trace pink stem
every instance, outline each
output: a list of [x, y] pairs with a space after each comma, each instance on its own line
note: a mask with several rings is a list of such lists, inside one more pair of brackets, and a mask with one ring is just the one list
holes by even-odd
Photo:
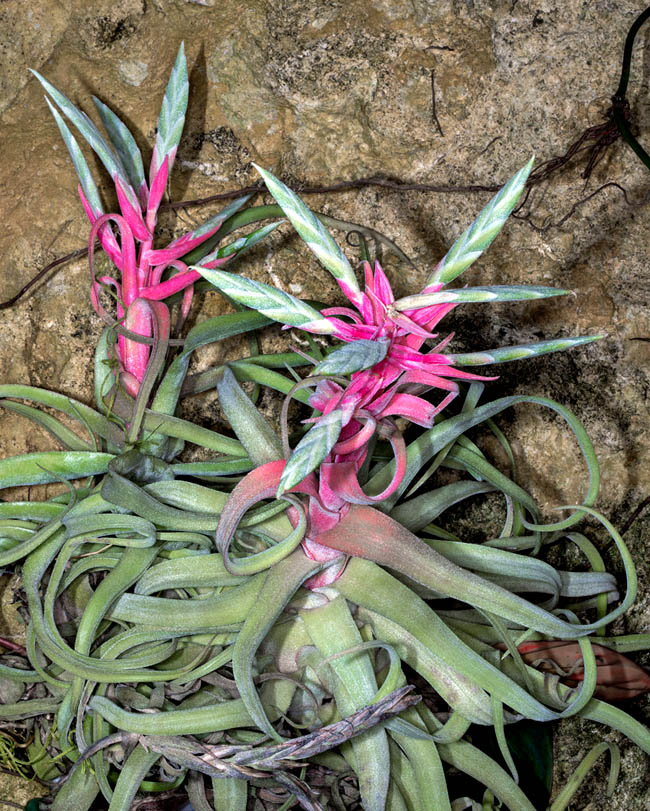
[[19, 654], [23, 656], [27, 656], [26, 649], [22, 646], [0, 636], [0, 646], [6, 649]]
[[[126, 339], [124, 343], [124, 355], [121, 357], [125, 371], [133, 375], [140, 383], [145, 374], [150, 353], [149, 345]], [[152, 335], [153, 328], [150, 305], [141, 297], [133, 301], [127, 310], [125, 322], [125, 327], [134, 333], [148, 337]]]

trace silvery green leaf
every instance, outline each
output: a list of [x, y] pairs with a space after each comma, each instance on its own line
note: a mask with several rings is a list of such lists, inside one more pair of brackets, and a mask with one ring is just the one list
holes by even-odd
[[452, 290], [443, 290], [433, 293], [409, 296], [398, 300], [393, 305], [397, 310], [402, 311], [449, 303], [467, 303], [505, 301], [517, 301], [532, 300], [562, 295], [567, 295], [570, 291], [557, 288], [538, 286], [516, 285], [490, 286], [458, 289]]
[[216, 384], [220, 403], [233, 430], [245, 449], [254, 464], [259, 466], [282, 458], [282, 445], [279, 439], [260, 412], [240, 386], [231, 370], [225, 366], [221, 380]]
[[382, 361], [386, 355], [389, 345], [388, 341], [358, 340], [344, 345], [331, 353], [313, 369], [313, 374], [332, 375], [346, 375], [369, 368]]
[[276, 321], [322, 334], [330, 334], [334, 332], [334, 326], [314, 308], [291, 295], [263, 283], [247, 279], [238, 275], [214, 269], [208, 269], [197, 266], [191, 266], [191, 270], [196, 270], [199, 274], [233, 300], [259, 312]]
[[237, 198], [224, 208], [193, 231], [183, 238], [190, 240], [195, 240], [218, 227], [228, 218], [242, 208], [252, 195], [246, 195], [239, 198]]
[[337, 409], [322, 417], [318, 421], [299, 442], [288, 461], [283, 471], [277, 492], [277, 497], [301, 481], [317, 468], [330, 452], [337, 441], [341, 431], [343, 411]]
[[141, 153], [133, 136], [127, 127], [113, 111], [97, 98], [93, 96], [93, 101], [111, 142], [124, 166], [131, 185], [137, 193], [145, 182], [143, 163]]
[[181, 43], [175, 63], [170, 76], [163, 100], [158, 125], [158, 131], [150, 168], [150, 181], [152, 181], [164, 160], [165, 156], [169, 156], [169, 171], [173, 163], [184, 125], [186, 111], [187, 107], [189, 86], [184, 49], [184, 43]]
[[95, 216], [100, 216], [104, 213], [97, 188], [87, 163], [76, 140], [63, 119], [51, 102], [46, 97], [46, 102], [56, 122], [71, 157], [84, 194]]
[[270, 172], [261, 168], [257, 164], [253, 164], [263, 177], [269, 191], [275, 199], [300, 236], [307, 244], [323, 265], [343, 287], [345, 293], [355, 301], [359, 299], [361, 294], [354, 271], [340, 248], [324, 226], [314, 215], [297, 195]]
[[221, 246], [217, 249], [204, 257], [200, 260], [199, 264], [204, 265], [209, 262], [237, 255], [241, 255], [244, 251], [248, 250], [258, 243], [279, 226], [284, 221], [279, 221], [259, 228], [225, 246]]
[[571, 338], [564, 338], [506, 347], [502, 347], [481, 352], [447, 355], [452, 365], [461, 366], [486, 365], [496, 363], [501, 363], [538, 356], [544, 354], [568, 349], [602, 339], [604, 335], [596, 335]]
[[502, 228], [507, 218], [514, 208], [520, 196], [533, 165], [533, 157], [529, 162], [512, 177], [487, 205], [472, 224], [457, 240], [426, 281], [425, 287], [436, 284], [446, 284], [458, 276], [476, 260], [488, 247]]
[[77, 128], [81, 134], [98, 156], [112, 177], [120, 177], [127, 186], [129, 185], [125, 170], [119, 159], [112, 151], [98, 129], [88, 116], [77, 108], [68, 98], [37, 72], [32, 70], [32, 72], [40, 82], [62, 112]]

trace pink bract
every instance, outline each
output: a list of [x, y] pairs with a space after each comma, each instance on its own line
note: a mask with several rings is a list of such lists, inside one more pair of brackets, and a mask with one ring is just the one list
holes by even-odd
[[[310, 404], [325, 414], [337, 409], [344, 411], [343, 425], [347, 427], [357, 414], [369, 415], [379, 422], [388, 417], [403, 417], [423, 427], [431, 427], [436, 414], [445, 408], [458, 393], [458, 386], [454, 379], [476, 380], [485, 378], [455, 368], [447, 356], [441, 352], [453, 336], [449, 335], [427, 354], [419, 351], [425, 340], [438, 337], [432, 330], [456, 305], [447, 303], [399, 313], [393, 306], [395, 299], [389, 282], [381, 266], [376, 262], [374, 275], [370, 264], [365, 262], [365, 288], [356, 311], [348, 307], [332, 307], [321, 311], [334, 327], [334, 335], [343, 341], [372, 340], [388, 342], [388, 349], [384, 360], [368, 369], [353, 374], [349, 385], [344, 388], [330, 380], [322, 381], [310, 399]], [[418, 395], [430, 388], [438, 388], [448, 393], [436, 406]], [[440, 284], [424, 289], [423, 294], [437, 292], [444, 285]], [[349, 295], [352, 304], [359, 297]]]
[[[184, 293], [180, 316], [181, 321], [187, 317], [192, 302], [193, 284], [200, 279], [199, 273], [189, 269], [179, 258], [203, 243], [218, 231], [222, 221], [217, 221], [213, 228], [201, 229], [199, 234], [187, 234], [173, 241], [166, 249], [154, 249], [152, 233], [155, 227], [157, 211], [167, 175], [167, 157], [148, 191], [144, 186], [140, 194], [142, 211], [136, 211], [120, 191], [120, 181], [115, 179], [122, 214], [96, 215], [87, 201], [80, 185], [79, 192], [84, 208], [92, 226], [89, 238], [89, 255], [92, 275], [91, 300], [97, 313], [107, 317], [99, 302], [99, 295], [103, 284], [113, 287], [117, 296], [117, 319], [132, 332], [148, 337], [152, 337], [152, 324], [146, 308], [138, 306], [132, 310], [133, 305], [144, 300], [162, 300], [182, 291]], [[151, 347], [120, 335], [118, 339], [118, 354], [121, 366], [121, 383], [132, 397], [136, 397], [148, 364]], [[93, 267], [94, 245], [96, 238], [121, 275], [121, 284], [107, 276], [95, 277]], [[205, 267], [216, 267], [228, 261], [228, 257], [205, 263]], [[161, 281], [163, 275], [169, 268], [176, 272], [171, 278]], [[119, 230], [119, 244], [110, 225], [111, 221]], [[146, 227], [143, 218], [143, 211], [146, 212]]]
[[[331, 380], [320, 381], [309, 403], [325, 415], [339, 408], [343, 413], [343, 428], [338, 441], [319, 469], [319, 504], [310, 501], [311, 526], [316, 535], [332, 526], [321, 526], [320, 515], [326, 515], [331, 522], [335, 513], [341, 517], [347, 504], [370, 504], [380, 502], [394, 493], [401, 483], [406, 469], [406, 450], [403, 438], [392, 418], [401, 417], [426, 428], [432, 427], [435, 418], [459, 393], [455, 379], [478, 380], [486, 378], [456, 369], [442, 351], [453, 336], [449, 335], [427, 354], [419, 351], [425, 340], [439, 337], [433, 331], [440, 321], [456, 305], [447, 303], [400, 313], [393, 306], [395, 299], [389, 282], [381, 266], [376, 262], [374, 272], [369, 263], [365, 263], [365, 287], [356, 310], [345, 307], [328, 308], [322, 311], [335, 327], [335, 336], [346, 343], [362, 339], [388, 342], [385, 358], [370, 368], [352, 374], [350, 383], [344, 387]], [[358, 474], [366, 458], [368, 442], [376, 432], [390, 442], [396, 459], [395, 475], [385, 491], [375, 496], [365, 495], [358, 480]], [[322, 545], [307, 541], [304, 549], [315, 559], [326, 560]], [[419, 395], [433, 388], [440, 389], [446, 394], [436, 405]], [[425, 293], [436, 292], [442, 285], [426, 288]]]

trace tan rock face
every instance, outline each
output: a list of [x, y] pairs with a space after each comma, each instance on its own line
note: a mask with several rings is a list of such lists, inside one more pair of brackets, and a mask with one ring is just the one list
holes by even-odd
[[[501, 183], [535, 153], [539, 162], [559, 154], [598, 118], [617, 85], [624, 37], [640, 6], [637, 2], [585, 3], [580, 0], [442, 2], [390, 0], [254, 0], [247, 2], [196, 0], [5, 0], [0, 6], [3, 72], [0, 78], [1, 163], [0, 300], [10, 297], [49, 261], [84, 244], [89, 230], [79, 203], [72, 166], [29, 67], [37, 69], [92, 115], [91, 93], [97, 94], [130, 124], [148, 159], [162, 95], [180, 40], [185, 40], [192, 80], [189, 115], [170, 188], [173, 199], [204, 197], [254, 180], [250, 162], [257, 159], [290, 181], [321, 185], [375, 174], [416, 184], [464, 185]], [[645, 205], [649, 174], [627, 147], [617, 142], [584, 185], [585, 154], [533, 191], [523, 211], [530, 219], [512, 219], [491, 249], [463, 279], [469, 283], [533, 283], [567, 287], [577, 295], [534, 305], [467, 305], [447, 320], [459, 350], [604, 331], [608, 339], [572, 353], [504, 366], [485, 396], [528, 392], [548, 395], [571, 407], [587, 426], [596, 447], [603, 471], [600, 506], [619, 526], [650, 490], [648, 282], [650, 219]], [[14, 308], [0, 312], [0, 380], [50, 387], [91, 402], [91, 355], [101, 327], [88, 301], [88, 271], [80, 260], [54, 271]], [[489, 194], [400, 192], [371, 188], [336, 195], [309, 197], [310, 206], [336, 217], [369, 225], [391, 237], [414, 259], [417, 271], [387, 256], [386, 267], [398, 293], [412, 292], [489, 198]], [[527, 405], [501, 421], [514, 442], [522, 482], [548, 507], [580, 499], [586, 480], [577, 447], [565, 427], [548, 413]], [[249, 258], [247, 273], [307, 297], [324, 298], [336, 292], [323, 271], [285, 228]], [[0, 454], [8, 455], [52, 446], [49, 439], [14, 415], [0, 414]], [[636, 130], [644, 137], [650, 124], [641, 35], [635, 51], [629, 95]], [[639, 758], [626, 754], [622, 791], [612, 808], [645, 807], [647, 787], [638, 778]], [[630, 545], [639, 562], [643, 589], [647, 590], [647, 516], [630, 532]], [[216, 211], [210, 208], [164, 217], [161, 240]], [[188, 405], [187, 414], [218, 425], [219, 409], [209, 400]], [[648, 605], [643, 600], [629, 622], [629, 631], [648, 629]], [[611, 186], [581, 205], [559, 228], [555, 225], [575, 204], [610, 180], [627, 190]], [[194, 319], [222, 309], [214, 294], [198, 307]], [[582, 754], [566, 738], [566, 774]], [[594, 781], [590, 779], [574, 807], [585, 808], [592, 799]], [[236, 348], [210, 348], [203, 365]], [[92, 163], [110, 201], [110, 187], [96, 162]], [[278, 347], [283, 339], [271, 330], [265, 341]], [[618, 565], [609, 549], [608, 564]]]

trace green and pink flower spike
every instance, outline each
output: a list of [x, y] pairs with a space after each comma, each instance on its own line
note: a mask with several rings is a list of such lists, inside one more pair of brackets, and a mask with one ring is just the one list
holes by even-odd
[[[532, 166], [532, 160], [509, 180], [454, 245], [428, 278], [421, 293], [396, 300], [385, 272], [378, 264], [364, 263], [365, 288], [362, 292], [350, 263], [325, 228], [294, 192], [266, 170], [259, 168], [267, 187], [302, 238], [336, 280], [353, 307], [329, 307], [320, 312], [291, 295], [255, 281], [214, 269], [196, 268], [202, 276], [234, 300], [288, 326], [336, 338], [345, 343], [314, 368], [314, 375], [302, 384], [316, 387], [308, 403], [321, 414], [306, 421], [315, 423], [284, 462], [274, 462], [274, 468], [249, 474], [263, 482], [275, 481], [278, 496], [295, 488], [311, 496], [310, 519], [316, 536], [335, 525], [348, 505], [382, 503], [400, 489], [406, 472], [406, 447], [393, 418], [400, 417], [425, 428], [431, 428], [437, 416], [459, 393], [458, 381], [488, 380], [458, 367], [503, 362], [573, 347], [598, 339], [600, 335], [560, 339], [466, 354], [452, 354], [445, 352], [454, 335], [436, 332], [442, 319], [459, 304], [499, 301], [524, 301], [563, 295], [569, 291], [548, 287], [522, 285], [442, 289], [473, 263], [492, 242], [516, 204]], [[367, 457], [370, 440], [377, 435], [389, 441], [395, 456], [394, 476], [376, 496], [365, 495], [357, 477]], [[432, 402], [424, 396], [433, 390], [444, 393], [439, 402]], [[318, 484], [307, 477], [318, 469]], [[434, 342], [433, 348], [421, 351], [426, 341]]]
[[[70, 154], [79, 179], [79, 193], [83, 207], [92, 225], [89, 237], [89, 255], [91, 271], [91, 297], [94, 308], [108, 324], [116, 323], [99, 301], [102, 288], [110, 288], [117, 301], [118, 356], [121, 368], [121, 384], [129, 395], [137, 396], [149, 362], [154, 331], [158, 331], [158, 339], [167, 340], [171, 334], [168, 308], [155, 305], [178, 294], [183, 295], [175, 331], [179, 332], [191, 306], [194, 284], [200, 277], [198, 271], [189, 269], [183, 258], [214, 236], [226, 220], [244, 205], [249, 198], [241, 197], [193, 231], [175, 239], [166, 247], [155, 247], [154, 241], [158, 212], [175, 158], [184, 125], [188, 98], [188, 79], [184, 49], [181, 44], [163, 99], [154, 149], [147, 179], [140, 151], [132, 134], [118, 116], [97, 98], [92, 98], [108, 137], [107, 141], [90, 118], [44, 78], [33, 71], [49, 95], [46, 99]], [[114, 182], [120, 213], [105, 213], [98, 190], [79, 145], [62, 116], [74, 125], [102, 162]], [[94, 253], [96, 239], [119, 272], [119, 278], [109, 275], [95, 276]], [[231, 260], [239, 251], [226, 252], [214, 250], [200, 260], [203, 267], [214, 268]], [[255, 238], [246, 240], [246, 248], [266, 234], [273, 225], [255, 232]], [[138, 340], [136, 336], [142, 336], [149, 341]]]

